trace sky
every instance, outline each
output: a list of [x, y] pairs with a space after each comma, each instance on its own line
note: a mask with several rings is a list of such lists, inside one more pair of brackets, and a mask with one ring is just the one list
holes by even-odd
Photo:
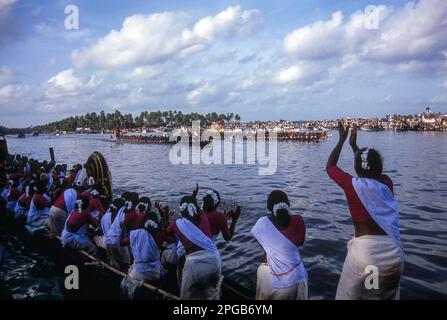
[[[421, 112], [429, 105], [434, 111], [447, 112], [447, 0], [393, 1], [374, 2], [359, 0], [329, 1], [325, 0], [225, 1], [170, 1], [119, 0], [77, 1], [44, 0], [40, 1], [0, 0], [0, 126], [21, 127], [43, 124], [66, 117], [93, 112], [118, 110], [136, 115], [145, 110], [180, 110], [184, 112], [198, 112], [239, 113], [243, 120], [269, 120], [334, 119], [342, 117], [370, 117], [391, 114], [412, 114]], [[73, 13], [72, 6], [78, 8], [77, 30]]]

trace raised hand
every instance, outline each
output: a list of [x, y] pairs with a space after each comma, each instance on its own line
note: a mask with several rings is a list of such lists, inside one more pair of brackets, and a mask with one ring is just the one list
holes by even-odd
[[349, 131], [349, 126], [347, 126], [345, 127], [343, 123], [340, 121], [338, 122], [339, 140], [343, 142], [347, 139], [347, 138]]
[[359, 149], [357, 145], [357, 129], [358, 129], [356, 124], [354, 123], [352, 127], [351, 133], [349, 141], [349, 143], [352, 148], [354, 152], [354, 153]]

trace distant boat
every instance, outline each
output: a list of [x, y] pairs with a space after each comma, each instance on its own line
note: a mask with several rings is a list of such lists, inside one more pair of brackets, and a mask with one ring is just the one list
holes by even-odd
[[39, 132], [34, 132], [33, 131], [32, 136], [39, 136]]
[[375, 131], [375, 132], [379, 131], [383, 131], [385, 130], [382, 126], [378, 126], [364, 125], [360, 128], [363, 131]]
[[17, 138], [25, 138], [25, 133], [19, 133], [17, 136]]

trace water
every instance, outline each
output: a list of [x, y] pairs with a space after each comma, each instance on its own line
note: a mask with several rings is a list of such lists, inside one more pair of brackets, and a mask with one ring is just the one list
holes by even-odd
[[[172, 165], [168, 159], [170, 145], [158, 145], [120, 144], [108, 141], [108, 135], [76, 135], [54, 137], [42, 136], [23, 139], [8, 138], [9, 153], [20, 153], [39, 159], [49, 159], [48, 149], [53, 146], [57, 162], [72, 164], [84, 162], [93, 151], [99, 151], [105, 156], [112, 172], [114, 193], [118, 195], [126, 190], [132, 190], [168, 204], [176, 209], [181, 196], [190, 193], [196, 182], [202, 187], [213, 187], [219, 191], [223, 200], [220, 208], [226, 209], [241, 205], [242, 213], [236, 229], [237, 234], [230, 243], [217, 242], [223, 258], [225, 276], [253, 285], [256, 278], [256, 271], [262, 251], [260, 247], [249, 232], [257, 219], [266, 213], [266, 197], [272, 189], [283, 189], [289, 196], [293, 210], [302, 214], [307, 226], [306, 241], [301, 253], [309, 275], [309, 296], [314, 299], [333, 299], [347, 249], [346, 245], [354, 231], [343, 192], [328, 178], [324, 169], [328, 155], [336, 142], [335, 137], [320, 143], [278, 142], [278, 166], [276, 174], [269, 176], [258, 176], [258, 165]], [[392, 179], [395, 185], [395, 192], [401, 206], [401, 235], [406, 254], [405, 272], [401, 283], [401, 299], [447, 298], [447, 204], [447, 134], [438, 132], [359, 132], [359, 145], [374, 147], [381, 151], [385, 161], [385, 171]], [[353, 155], [347, 144], [340, 159], [340, 166], [353, 174]], [[33, 279], [36, 284], [42, 283], [41, 277]], [[20, 267], [17, 263], [8, 268]]]

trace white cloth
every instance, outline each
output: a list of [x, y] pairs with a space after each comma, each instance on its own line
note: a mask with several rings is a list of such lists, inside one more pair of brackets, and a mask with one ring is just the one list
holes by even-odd
[[[336, 298], [338, 300], [383, 299], [394, 299], [398, 298], [399, 290], [399, 285], [404, 263], [404, 257], [403, 252], [399, 246], [387, 235], [368, 235], [360, 237], [354, 238], [348, 242], [348, 253], [345, 260], [337, 289]], [[373, 289], [365, 284], [371, 285], [371, 266], [376, 267], [378, 272], [378, 289]]]
[[67, 229], [67, 223], [73, 211], [72, 211], [69, 216], [68, 216], [63, 230], [60, 239], [61, 242], [63, 247], [69, 246], [75, 249], [82, 249], [88, 246], [91, 242], [89, 238], [87, 237], [86, 232], [89, 224], [85, 224], [78, 229], [75, 233], [69, 232]]
[[133, 263], [135, 270], [140, 273], [151, 272], [161, 269], [160, 256], [160, 252], [158, 247], [153, 237], [147, 230], [143, 229], [137, 229], [131, 231], [129, 235], [131, 251], [134, 259], [134, 263]]
[[[34, 195], [31, 201], [30, 207], [27, 219], [28, 224], [36, 220], [48, 219], [49, 215], [49, 212], [50, 208], [46, 207], [40, 210], [38, 210], [34, 204], [34, 197], [37, 195]], [[46, 200], [51, 201], [51, 199], [48, 195], [44, 194], [43, 195]]]
[[402, 248], [402, 244], [400, 239], [399, 226], [399, 203], [396, 201], [392, 192], [385, 184], [381, 183], [374, 179], [353, 177], [352, 184], [360, 200], [370, 215], [374, 220], [393, 240], [398, 246]]
[[26, 197], [26, 194], [23, 194], [19, 199], [17, 202], [15, 207], [14, 210], [15, 219], [17, 219], [23, 216], [25, 216], [26, 212], [27, 212], [28, 208], [22, 206], [19, 201], [24, 197]]
[[276, 288], [276, 289], [272, 287], [272, 276], [269, 268], [267, 264], [263, 263], [258, 267], [257, 274], [256, 300], [308, 300], [308, 289], [307, 280], [300, 281], [289, 287], [285, 288]]
[[206, 235], [196, 226], [192, 222], [185, 218], [180, 219], [176, 220], [176, 224], [181, 233], [190, 241], [199, 247], [211, 253], [212, 254], [220, 257], [219, 252], [214, 242]]
[[112, 216], [110, 208], [109, 208], [102, 218], [101, 221], [101, 227], [103, 234], [103, 235], [107, 234], [110, 229], [112, 224], [111, 219]]
[[67, 209], [67, 213], [71, 213], [73, 211], [75, 203], [77, 199], [77, 193], [73, 188], [69, 188], [64, 191], [64, 199], [65, 205]]
[[302, 281], [307, 280], [307, 273], [303, 265], [298, 248], [297, 246], [288, 239], [275, 227], [267, 216], [265, 216], [260, 218], [252, 229], [251, 232], [261, 245], [266, 252], [268, 265], [271, 271], [272, 277], [272, 288], [286, 288]]
[[105, 241], [106, 245], [114, 246], [119, 245], [120, 239], [122, 233], [122, 229], [121, 225], [124, 220], [125, 212], [124, 214], [125, 207], [121, 207], [123, 208], [120, 208], [113, 222], [110, 227], [110, 228], [105, 235]]
[[83, 185], [87, 178], [87, 173], [85, 168], [84, 168], [80, 170], [79, 170], [76, 175], [74, 181], [74, 182], [76, 185], [79, 181]]
[[223, 278], [221, 274], [221, 264], [220, 257], [205, 250], [201, 250], [186, 255], [184, 268], [182, 274], [182, 280], [180, 294], [180, 298], [184, 300], [192, 299], [207, 300], [216, 300], [220, 299], [220, 289]]

